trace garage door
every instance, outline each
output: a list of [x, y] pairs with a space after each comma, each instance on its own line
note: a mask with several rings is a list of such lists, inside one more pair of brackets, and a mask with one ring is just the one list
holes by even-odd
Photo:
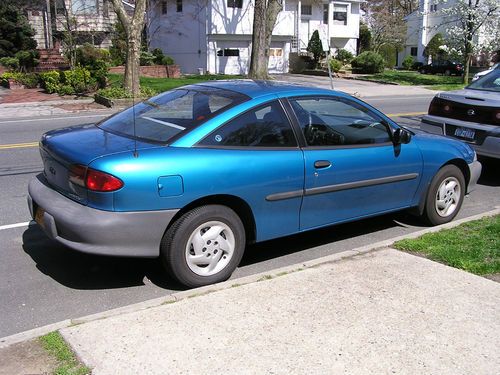
[[285, 73], [285, 42], [272, 42], [271, 44], [268, 68], [269, 73]]
[[248, 42], [244, 41], [224, 41], [217, 43], [217, 71], [219, 74], [244, 75], [248, 73], [249, 61], [249, 53]]

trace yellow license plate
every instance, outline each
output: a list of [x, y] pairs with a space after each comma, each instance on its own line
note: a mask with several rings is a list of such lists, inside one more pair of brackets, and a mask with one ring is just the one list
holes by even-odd
[[35, 220], [40, 226], [44, 227], [44, 213], [45, 211], [41, 208], [37, 208], [35, 215]]

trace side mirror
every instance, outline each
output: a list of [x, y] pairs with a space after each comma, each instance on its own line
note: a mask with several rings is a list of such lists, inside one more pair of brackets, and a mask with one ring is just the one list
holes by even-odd
[[410, 142], [411, 138], [411, 134], [408, 130], [401, 128], [397, 128], [392, 134], [393, 143], [396, 145], [401, 144], [406, 144]]

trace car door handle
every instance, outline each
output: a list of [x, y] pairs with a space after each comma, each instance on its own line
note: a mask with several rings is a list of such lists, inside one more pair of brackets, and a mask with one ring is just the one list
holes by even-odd
[[323, 168], [327, 168], [331, 166], [332, 165], [330, 161], [326, 160], [317, 160], [319, 161], [315, 161], [314, 166], [315, 168], [319, 169]]

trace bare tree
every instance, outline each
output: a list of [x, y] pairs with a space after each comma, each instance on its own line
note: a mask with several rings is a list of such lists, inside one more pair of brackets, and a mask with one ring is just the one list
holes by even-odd
[[124, 82], [124, 88], [129, 91], [138, 96], [140, 93], [139, 70], [140, 53], [142, 36], [145, 20], [146, 0], [136, 0], [134, 12], [132, 16], [128, 15], [121, 0], [111, 0], [112, 2], [119, 21], [124, 28], [127, 40], [127, 45], [125, 69]]
[[283, 4], [282, 0], [255, 0], [253, 25], [252, 46], [251, 58], [250, 62], [249, 77], [255, 79], [265, 79], [269, 78], [268, 72], [269, 54], [273, 29], [276, 23], [277, 17], [279, 13], [283, 8]]
[[452, 3], [444, 0], [440, 0], [441, 7], [440, 12], [444, 21], [437, 27], [445, 28], [445, 39], [449, 45], [446, 46], [451, 53], [455, 52], [462, 56], [464, 60], [465, 70], [463, 77], [463, 82], [467, 84], [469, 75], [469, 69], [472, 57], [475, 53], [491, 51], [500, 48], [500, 2], [497, 0], [456, 0]]

